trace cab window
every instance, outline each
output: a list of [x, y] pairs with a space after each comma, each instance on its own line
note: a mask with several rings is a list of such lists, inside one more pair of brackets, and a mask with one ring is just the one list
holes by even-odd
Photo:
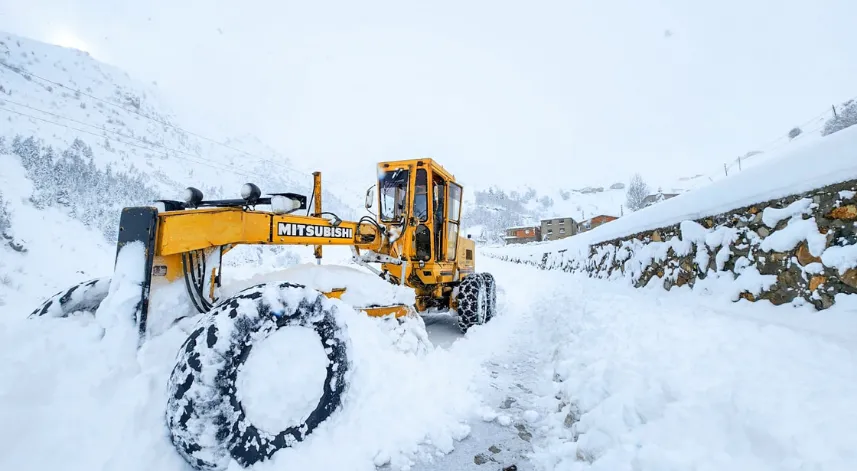
[[398, 169], [384, 173], [379, 181], [380, 193], [380, 214], [382, 221], [389, 222], [400, 220], [404, 216], [407, 198], [408, 172], [407, 170]]
[[448, 204], [447, 203], [448, 210], [447, 217], [448, 221], [447, 225], [446, 261], [455, 261], [459, 231], [459, 227], [461, 204], [462, 190], [460, 186], [454, 183], [449, 183], [447, 192]]
[[416, 173], [416, 179], [414, 197], [414, 211], [413, 216], [420, 221], [428, 221], [428, 196], [427, 173], [425, 169], [418, 169]]

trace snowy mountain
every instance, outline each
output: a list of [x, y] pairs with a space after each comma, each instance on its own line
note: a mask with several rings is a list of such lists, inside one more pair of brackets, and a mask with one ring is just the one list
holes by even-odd
[[[289, 191], [309, 194], [313, 176], [298, 169], [288, 159], [253, 136], [206, 136], [192, 131], [193, 125], [180, 123], [168, 104], [160, 99], [156, 84], [144, 84], [114, 67], [98, 62], [84, 52], [45, 44], [0, 32], [0, 120], [0, 160], [16, 155], [22, 159], [37, 191], [48, 190], [41, 203], [74, 206], [74, 186], [100, 186], [113, 193], [94, 204], [109, 217], [115, 216], [117, 207], [147, 202], [155, 198], [179, 199], [187, 186], [198, 187], [209, 197], [236, 197], [243, 182], [254, 182], [264, 191]], [[324, 200], [327, 209], [346, 217], [353, 217], [353, 206], [342, 202], [328, 184]], [[62, 170], [74, 176], [73, 181], [57, 179]], [[109, 222], [97, 220], [108, 235], [111, 230]], [[212, 106], [216, 106], [217, 97], [212, 97]], [[84, 214], [96, 208], [85, 208]]]

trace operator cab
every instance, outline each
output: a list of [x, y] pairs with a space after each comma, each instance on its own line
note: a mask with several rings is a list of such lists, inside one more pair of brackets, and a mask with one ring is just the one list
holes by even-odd
[[[431, 159], [419, 159], [384, 163], [379, 164], [378, 201], [380, 222], [393, 232], [406, 236], [405, 243], [412, 239], [413, 243], [410, 260], [424, 263], [437, 262], [455, 262], [456, 256], [461, 210], [462, 187], [455, 183], [453, 175]], [[367, 195], [367, 209], [372, 204], [371, 188]]]

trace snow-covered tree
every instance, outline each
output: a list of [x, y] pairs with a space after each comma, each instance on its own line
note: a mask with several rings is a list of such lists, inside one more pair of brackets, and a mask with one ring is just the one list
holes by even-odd
[[571, 196], [571, 192], [567, 190], [560, 189], [559, 193], [560, 193], [561, 198], [565, 201], [569, 200], [570, 196]]
[[132, 166], [125, 172], [115, 172], [109, 167], [102, 171], [95, 166], [91, 148], [79, 138], [58, 156], [51, 146], [43, 147], [39, 141], [31, 137], [24, 139], [17, 135], [12, 142], [12, 152], [20, 157], [28, 177], [33, 183], [34, 192], [30, 199], [37, 207], [60, 205], [69, 208], [71, 214], [88, 225], [99, 227], [110, 240], [116, 237], [121, 207], [150, 203], [159, 197], [146, 182], [141, 173]]
[[0, 194], [0, 236], [4, 233], [10, 228], [11, 224], [10, 216], [8, 208], [4, 199], [1, 191]]
[[795, 127], [789, 131], [788, 136], [790, 139], [794, 139], [802, 133], [802, 131], [800, 127]]
[[631, 179], [626, 194], [626, 206], [632, 211], [636, 211], [644, 207], [644, 201], [649, 193], [649, 188], [639, 173], [635, 173]]

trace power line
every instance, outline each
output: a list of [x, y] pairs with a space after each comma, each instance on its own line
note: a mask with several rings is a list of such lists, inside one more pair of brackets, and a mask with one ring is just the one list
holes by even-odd
[[[789, 134], [791, 131], [780, 136], [761, 147], [756, 148], [761, 152], [769, 152], [777, 150], [792, 141], [807, 134], [813, 133], [823, 128], [825, 124], [821, 124], [806, 132], [802, 132], [798, 137], [790, 138]], [[797, 128], [802, 128], [824, 117], [830, 110], [826, 109], [812, 118], [797, 126]], [[741, 156], [725, 164], [725, 168], [727, 171], [731, 169], [736, 165], [740, 165], [740, 162], [747, 160], [754, 156], [745, 157]], [[705, 176], [710, 180], [713, 175], [721, 174], [721, 170], [717, 170]], [[857, 99], [857, 96], [845, 101], [846, 102]], [[788, 141], [775, 145], [784, 139], [788, 139]]]
[[[8, 99], [0, 98], [0, 104], [6, 102], [55, 117], [60, 119], [64, 119], [72, 122], [97, 129], [106, 133], [110, 133], [126, 139], [133, 139], [146, 145], [159, 147], [163, 149], [188, 156], [190, 161], [200, 164], [205, 165], [222, 170], [228, 170], [246, 176], [254, 176], [261, 179], [261, 175], [254, 173], [248, 174], [235, 169], [236, 167], [208, 160], [197, 154], [193, 154], [177, 149], [172, 148], [160, 143], [151, 141], [134, 136], [127, 135], [115, 130], [111, 130], [106, 128], [81, 121], [20, 103]], [[146, 149], [154, 151], [151, 147]]]
[[[1, 107], [0, 111], [4, 111], [51, 124], [100, 138], [105, 136], [93, 132], [50, 120], [11, 109], [7, 107]], [[217, 167], [208, 162], [195, 162], [220, 170], [231, 171], [235, 173], [249, 177], [264, 178], [260, 175], [247, 173], [233, 168], [221, 167]], [[157, 150], [150, 147], [136, 144], [118, 139], [115, 140], [122, 144], [139, 148], [167, 157], [170, 157], [169, 153]], [[126, 136], [119, 134], [123, 137], [127, 137]], [[112, 132], [108, 130], [106, 132]]]
[[13, 66], [8, 64], [0, 60], [0, 65], [22, 75], [27, 75], [51, 84], [90, 98], [117, 108], [126, 112], [129, 112], [162, 125], [167, 126], [210, 142], [254, 158], [280, 166], [291, 171], [296, 171], [295, 169], [291, 169], [275, 161], [263, 158], [224, 143], [215, 140], [194, 132], [184, 129], [178, 126], [133, 109], [129, 109], [119, 104], [96, 96], [91, 94], [30, 72], [22, 68]]

